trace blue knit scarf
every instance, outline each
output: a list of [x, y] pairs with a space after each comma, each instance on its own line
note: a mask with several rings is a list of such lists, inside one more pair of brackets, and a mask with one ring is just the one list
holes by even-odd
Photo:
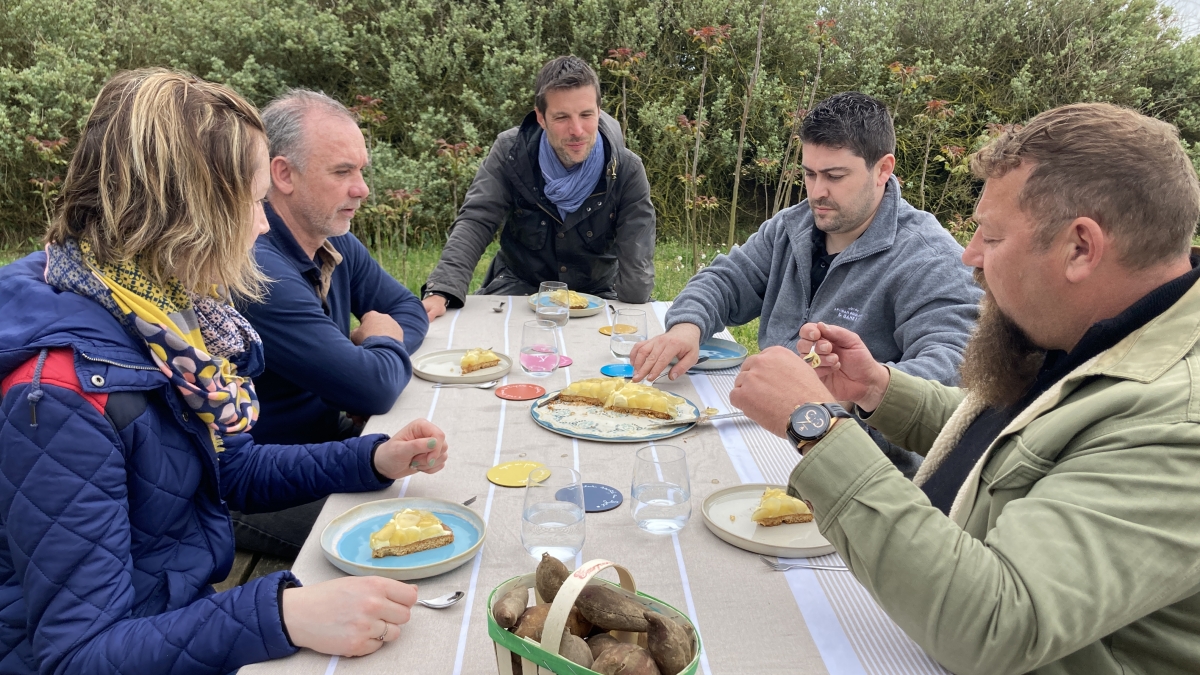
[[549, 143], [547, 134], [542, 132], [539, 150], [539, 162], [541, 171], [545, 181], [545, 194], [555, 205], [561, 217], [565, 222], [567, 215], [576, 211], [591, 193], [602, 173], [604, 161], [604, 140], [602, 135], [597, 132], [597, 141], [586, 159], [581, 163], [569, 169], [565, 168]]

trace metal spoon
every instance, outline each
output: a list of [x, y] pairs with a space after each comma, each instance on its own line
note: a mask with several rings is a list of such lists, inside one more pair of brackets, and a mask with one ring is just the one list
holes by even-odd
[[449, 383], [435, 383], [432, 388], [467, 388], [490, 389], [498, 385], [499, 379], [477, 384]]
[[424, 606], [434, 609], [444, 609], [458, 602], [466, 594], [461, 591], [450, 593], [428, 600], [417, 599], [417, 603]]

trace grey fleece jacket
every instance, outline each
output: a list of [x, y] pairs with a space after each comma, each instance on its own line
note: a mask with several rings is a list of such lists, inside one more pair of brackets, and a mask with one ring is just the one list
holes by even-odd
[[[917, 377], [955, 385], [963, 351], [977, 317], [977, 305], [982, 293], [961, 259], [962, 248], [931, 214], [916, 209], [901, 197], [898, 181], [893, 176], [887, 184], [881, 205], [871, 224], [858, 239], [838, 255], [809, 305], [813, 218], [807, 200], [782, 211], [766, 223], [741, 246], [721, 255], [689, 281], [666, 315], [667, 329], [681, 322], [698, 325], [703, 335], [712, 335], [728, 325], [741, 325], [761, 316], [758, 341], [761, 348], [778, 345], [795, 349], [799, 328], [806, 322], [824, 322], [845, 327], [859, 335], [877, 360]], [[894, 447], [876, 435], [877, 441], [900, 470], [911, 477], [919, 464], [919, 456]]]

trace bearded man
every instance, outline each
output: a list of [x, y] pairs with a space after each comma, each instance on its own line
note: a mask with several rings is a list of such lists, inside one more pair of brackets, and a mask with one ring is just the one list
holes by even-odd
[[500, 231], [500, 251], [490, 263], [478, 295], [529, 295], [537, 292], [542, 281], [564, 281], [570, 289], [628, 303], [647, 303], [653, 290], [656, 219], [645, 170], [638, 156], [626, 148], [619, 124], [600, 108], [600, 83], [593, 69], [576, 56], [562, 56], [545, 63], [535, 79], [535, 109], [517, 126], [499, 134], [469, 188], [438, 263], [422, 290], [422, 301], [430, 321], [464, 304], [473, 272], [486, 248]]
[[[806, 200], [770, 219], [742, 245], [719, 257], [690, 280], [666, 314], [667, 333], [636, 346], [631, 354], [635, 381], [658, 376], [677, 359], [668, 376], [673, 380], [697, 362], [701, 342], [728, 325], [740, 325], [760, 317], [759, 347], [796, 347], [802, 324], [821, 321], [859, 333], [876, 358], [914, 376], [953, 384], [976, 315], [980, 290], [972, 282], [969, 269], [958, 261], [963, 250], [931, 214], [917, 209], [904, 200], [894, 174], [895, 131], [885, 104], [861, 93], [846, 92], [822, 101], [804, 118], [800, 131]], [[889, 444], [880, 435], [876, 440], [899, 469], [911, 478], [919, 466], [921, 457]]]
[[[1200, 259], [1190, 247], [1200, 213], [1200, 182], [1173, 126], [1108, 104], [1076, 104], [1049, 111], [991, 141], [970, 163], [975, 174], [986, 181], [976, 212], [978, 227], [962, 258], [986, 284], [981, 316], [962, 365], [962, 388], [949, 387], [876, 362], [862, 340], [849, 330], [827, 324], [804, 325], [798, 348], [824, 354], [815, 371], [789, 350], [773, 349], [748, 359], [729, 398], [766, 428], [793, 441], [802, 457], [790, 477], [789, 492], [809, 502], [821, 531], [889, 615], [933, 657], [954, 673], [1018, 673], [1098, 675], [1200, 673], [1200, 530], [1194, 523], [1200, 500]], [[928, 457], [913, 482], [902, 479], [836, 401], [853, 401], [857, 415], [892, 441]]]

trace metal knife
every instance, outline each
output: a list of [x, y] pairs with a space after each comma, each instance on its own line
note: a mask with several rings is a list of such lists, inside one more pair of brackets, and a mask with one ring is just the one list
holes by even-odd
[[703, 415], [697, 418], [678, 419], [666, 421], [657, 421], [647, 425], [652, 428], [655, 427], [676, 426], [695, 423], [697, 424], [717, 420], [744, 416], [744, 413], [740, 411], [732, 412], [708, 416]]

